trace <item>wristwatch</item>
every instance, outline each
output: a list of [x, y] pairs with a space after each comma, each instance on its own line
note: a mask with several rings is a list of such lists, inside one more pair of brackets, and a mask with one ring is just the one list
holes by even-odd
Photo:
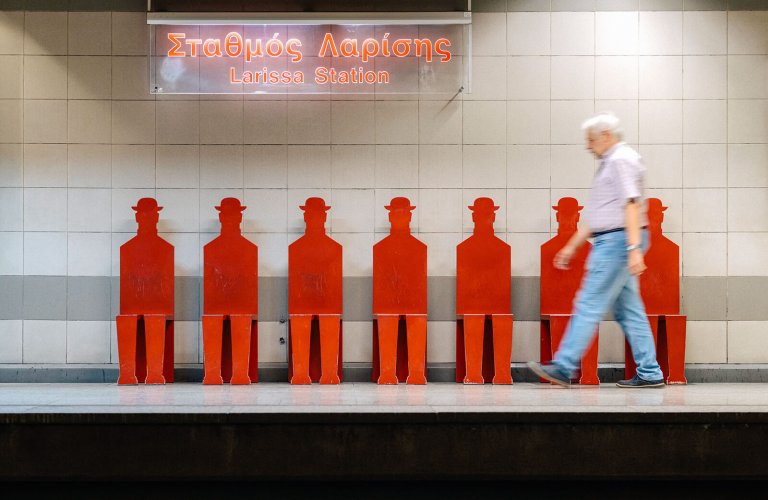
[[629, 252], [633, 250], [640, 249], [641, 249], [641, 246], [638, 244], [631, 244], [633, 245], [629, 245], [626, 247], [626, 251]]

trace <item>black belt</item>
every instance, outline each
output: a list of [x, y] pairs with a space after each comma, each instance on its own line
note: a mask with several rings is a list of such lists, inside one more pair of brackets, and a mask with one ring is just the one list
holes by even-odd
[[[621, 231], [623, 231], [626, 229], [623, 227], [619, 227], [621, 228], [616, 228], [603, 231], [595, 232], [592, 233], [592, 237], [595, 237], [610, 233]], [[642, 226], [641, 229], [647, 229], [647, 226]]]

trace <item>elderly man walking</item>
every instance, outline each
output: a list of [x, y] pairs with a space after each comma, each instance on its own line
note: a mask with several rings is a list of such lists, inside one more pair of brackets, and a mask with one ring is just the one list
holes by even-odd
[[639, 290], [638, 276], [646, 269], [643, 253], [648, 247], [643, 190], [645, 168], [638, 153], [621, 141], [620, 121], [612, 113], [598, 115], [584, 122], [581, 128], [586, 132], [586, 148], [602, 161], [593, 179], [585, 216], [586, 221], [556, 255], [553, 263], [556, 268], [567, 269], [576, 251], [590, 236], [594, 238], [594, 244], [587, 263], [587, 271], [574, 303], [574, 311], [562, 341], [550, 364], [528, 363], [529, 368], [539, 376], [554, 383], [567, 387], [579, 366], [583, 354], [590, 344], [599, 323], [611, 308], [629, 343], [637, 366], [637, 373], [632, 379], [618, 381], [617, 386], [627, 388], [660, 387], [664, 385], [663, 375], [656, 359], [655, 345]]

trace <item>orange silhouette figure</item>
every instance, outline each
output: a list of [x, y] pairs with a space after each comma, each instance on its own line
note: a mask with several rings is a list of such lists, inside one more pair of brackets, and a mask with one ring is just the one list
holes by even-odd
[[311, 197], [300, 207], [304, 212], [306, 227], [305, 234], [289, 246], [288, 277], [289, 296], [288, 309], [290, 318], [289, 353], [289, 379], [292, 384], [308, 384], [314, 381], [323, 384], [337, 384], [341, 382], [342, 368], [342, 355], [341, 316], [343, 307], [342, 256], [342, 246], [325, 234], [326, 211], [330, 209], [322, 198]]
[[173, 363], [174, 347], [173, 319], [174, 309], [174, 247], [157, 235], [158, 214], [162, 209], [153, 198], [141, 198], [133, 208], [138, 226], [137, 235], [120, 247], [120, 313], [116, 318], [118, 352], [120, 365], [118, 384], [136, 384], [141, 381], [150, 384], [162, 384], [174, 381]]
[[[553, 260], [558, 251], [563, 247], [577, 230], [581, 210], [583, 209], [575, 198], [565, 197], [559, 200], [558, 205], [551, 207], [557, 212], [558, 234], [541, 246], [541, 260], [540, 309], [541, 313], [540, 330], [540, 358], [542, 363], [550, 362], [561, 341], [571, 316], [574, 298], [580, 286], [585, 270], [585, 263], [592, 246], [588, 241], [579, 248], [571, 260], [570, 269], [560, 270], [553, 265]], [[597, 372], [598, 350], [597, 335], [582, 358], [579, 382], [585, 385], [600, 384]]]
[[224, 198], [218, 206], [221, 234], [204, 247], [204, 304], [202, 321], [204, 352], [204, 384], [221, 384], [226, 381], [232, 384], [248, 384], [258, 381], [258, 331], [257, 326], [258, 302], [258, 247], [241, 235], [242, 212], [246, 209], [237, 198]]
[[511, 246], [494, 235], [495, 212], [498, 208], [490, 198], [480, 197], [468, 208], [473, 211], [474, 233], [457, 246], [456, 312], [457, 316], [456, 359], [456, 381], [471, 384], [481, 384], [490, 380], [495, 384], [512, 384], [510, 365], [511, 365], [513, 316], [511, 312]]
[[406, 197], [395, 197], [387, 207], [391, 226], [390, 235], [373, 246], [373, 380], [381, 384], [395, 384], [404, 380], [409, 384], [426, 384], [427, 262], [427, 246], [410, 234], [411, 211], [415, 208]]
[[[640, 289], [657, 349], [657, 359], [668, 384], [687, 384], [684, 373], [685, 357], [686, 316], [680, 314], [679, 265], [679, 247], [662, 234], [663, 212], [669, 207], [664, 207], [660, 199], [650, 197], [647, 201], [647, 214], [649, 225], [650, 246], [645, 256], [646, 270], [640, 277]], [[625, 341], [625, 375], [629, 378], [635, 375], [636, 366], [628, 345]]]

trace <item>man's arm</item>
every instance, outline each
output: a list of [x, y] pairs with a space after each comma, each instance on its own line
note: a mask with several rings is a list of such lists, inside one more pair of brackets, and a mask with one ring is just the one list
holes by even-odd
[[640, 206], [634, 199], [630, 199], [625, 208], [625, 225], [627, 236], [627, 246], [631, 248], [628, 252], [628, 264], [629, 270], [632, 275], [640, 275], [646, 268], [642, 251], [640, 247], [641, 243], [640, 212]]
[[581, 224], [576, 232], [572, 236], [566, 244], [556, 255], [553, 262], [554, 267], [561, 270], [566, 270], [570, 268], [570, 261], [578, 248], [588, 239], [591, 234], [590, 230], [586, 224]]

